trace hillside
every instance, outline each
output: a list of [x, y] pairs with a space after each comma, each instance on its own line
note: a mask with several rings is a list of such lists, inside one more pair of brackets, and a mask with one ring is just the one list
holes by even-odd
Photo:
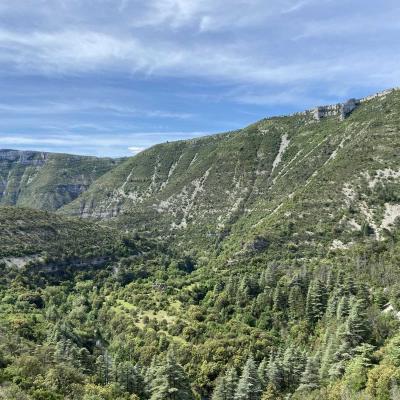
[[400, 90], [394, 90], [342, 105], [325, 106], [296, 115], [266, 119], [238, 131], [198, 139], [158, 145], [120, 163], [94, 181], [86, 191], [54, 213], [14, 207], [0, 207], [0, 399], [45, 400], [251, 400], [360, 400], [398, 400], [400, 391], [400, 223]]
[[31, 261], [39, 260], [45, 264], [47, 260], [64, 261], [73, 258], [83, 260], [117, 255], [121, 250], [121, 254], [128, 252], [129, 248], [135, 249], [133, 242], [124, 241], [120, 233], [110, 228], [100, 226], [93, 222], [66, 217], [47, 212], [18, 207], [0, 206], [0, 262], [5, 260], [9, 264], [21, 265]]
[[282, 244], [293, 252], [302, 247], [345, 248], [365, 234], [372, 235], [379, 239], [388, 233], [400, 212], [397, 193], [399, 189], [400, 167], [396, 151], [399, 145], [400, 117], [400, 91], [395, 90], [363, 99], [344, 120], [330, 111], [339, 107], [327, 107], [327, 115], [317, 121], [314, 110], [290, 116], [265, 119], [242, 130], [193, 140], [160, 144], [129, 159], [101, 177], [81, 196], [60, 210], [60, 212], [80, 216], [107, 219], [118, 225], [158, 233], [197, 250], [237, 252], [239, 248], [260, 248], [273, 241], [279, 248]]
[[75, 199], [89, 187], [92, 182], [118, 164], [120, 160], [63, 154], [28, 151], [0, 150], [0, 205], [15, 205], [51, 211], [57, 209]]

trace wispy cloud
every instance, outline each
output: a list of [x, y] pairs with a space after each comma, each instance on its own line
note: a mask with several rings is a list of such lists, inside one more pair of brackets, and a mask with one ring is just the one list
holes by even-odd
[[146, 149], [146, 147], [136, 146], [132, 146], [128, 147], [128, 149], [133, 155], [134, 153], [134, 155], [139, 153], [140, 152], [141, 152]]
[[249, 116], [259, 117], [299, 110], [327, 101], [337, 101], [345, 96], [364, 95], [387, 87], [400, 85], [399, 59], [400, 9], [397, 0], [388, 0], [383, 3], [354, 0], [233, 0], [228, 3], [223, 0], [105, 0], [98, 3], [84, 0], [44, 2], [40, 0], [28, 0], [17, 2], [0, 2], [0, 74], [0, 145], [11, 140], [10, 145], [61, 147], [75, 151], [102, 151], [128, 153], [128, 147], [137, 150], [170, 138], [190, 137], [196, 132], [212, 132], [250, 123]]
[[86, 150], [91, 148], [96, 154], [107, 155], [123, 155], [136, 154], [144, 150], [152, 145], [156, 142], [162, 142], [168, 140], [177, 140], [185, 138], [193, 138], [205, 135], [208, 132], [193, 132], [187, 131], [185, 132], [136, 132], [120, 134], [104, 135], [98, 136], [94, 142], [92, 135], [78, 135], [71, 132], [60, 134], [55, 133], [50, 135], [2, 134], [0, 134], [0, 148], [12, 148], [17, 149], [21, 148], [38, 149], [44, 148], [56, 151], [86, 153]]
[[115, 114], [123, 116], [133, 116], [150, 117], [180, 119], [186, 119], [190, 118], [194, 115], [190, 113], [183, 113], [158, 110], [149, 110], [126, 106], [115, 103], [108, 103], [84, 101], [85, 102], [74, 102], [69, 103], [59, 103], [51, 102], [43, 103], [35, 102], [35, 104], [14, 104], [0, 103], [0, 113], [34, 115], [63, 114], [74, 113], [78, 112], [83, 113], [93, 113], [102, 112], [110, 114]]

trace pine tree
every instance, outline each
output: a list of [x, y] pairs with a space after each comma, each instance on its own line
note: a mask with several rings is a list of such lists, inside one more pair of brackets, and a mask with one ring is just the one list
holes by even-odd
[[374, 350], [374, 347], [368, 344], [364, 344], [355, 349], [355, 356], [351, 359], [346, 367], [345, 376], [344, 374], [343, 381], [347, 388], [353, 392], [357, 392], [361, 391], [365, 387], [367, 380], [367, 374], [369, 369], [372, 364], [372, 354]]
[[120, 385], [123, 389], [123, 390], [132, 394], [136, 394], [140, 397], [145, 397], [145, 387], [144, 380], [142, 376], [140, 371], [137, 366], [130, 362], [123, 362], [118, 364], [116, 368], [116, 380]]
[[344, 286], [346, 293], [350, 296], [356, 295], [357, 291], [356, 285], [355, 285], [353, 277], [350, 275], [348, 275], [345, 280]]
[[287, 298], [284, 285], [280, 282], [276, 287], [274, 291], [273, 300], [273, 311], [276, 313], [282, 312], [286, 312], [287, 308]]
[[337, 309], [339, 301], [339, 295], [337, 290], [336, 289], [331, 292], [331, 293], [328, 299], [326, 311], [326, 315], [328, 319], [330, 319], [334, 317], [336, 318], [337, 313]]
[[275, 288], [280, 277], [280, 274], [277, 266], [272, 264], [269, 264], [265, 270], [262, 273], [259, 280], [259, 285], [261, 289], [265, 291], [266, 290], [270, 291], [274, 288]]
[[303, 353], [294, 347], [292, 346], [288, 346], [285, 351], [282, 364], [284, 373], [284, 384], [285, 388], [290, 389], [294, 389], [298, 386], [302, 371], [304, 370], [305, 364], [305, 359]]
[[149, 391], [150, 389], [151, 391], [152, 383], [157, 375], [157, 371], [159, 367], [158, 362], [156, 356], [153, 356], [153, 357], [149, 366], [145, 371], [144, 376], [144, 380], [145, 384]]
[[172, 353], [168, 353], [166, 359], [157, 370], [155, 379], [153, 381], [151, 387], [151, 395], [150, 400], [193, 400], [194, 398], [188, 379], [181, 365], [177, 363]]
[[267, 372], [268, 382], [273, 385], [273, 386], [279, 390], [282, 390], [284, 386], [284, 372], [283, 367], [278, 357], [274, 358], [276, 359], [270, 359], [270, 361], [268, 365]]
[[251, 355], [246, 362], [242, 374], [238, 383], [234, 399], [237, 400], [259, 400], [261, 396], [261, 385], [256, 366], [254, 361]]
[[342, 324], [338, 329], [335, 340], [336, 342], [336, 350], [334, 354], [332, 359], [331, 366], [328, 373], [330, 378], [334, 380], [340, 378], [343, 374], [345, 370], [347, 363], [352, 357], [353, 349], [348, 339], [348, 335], [346, 333], [346, 326]]
[[238, 379], [237, 374], [235, 368], [232, 367], [227, 370], [226, 374], [220, 376], [217, 380], [217, 382], [212, 396], [212, 400], [234, 400], [234, 397], [236, 389]]
[[316, 357], [308, 357], [306, 367], [301, 377], [300, 384], [297, 391], [305, 391], [309, 392], [319, 388], [319, 368], [318, 361]]
[[352, 302], [350, 311], [346, 323], [346, 333], [348, 336], [348, 341], [350, 342], [351, 346], [355, 347], [362, 343], [366, 338], [368, 334], [367, 322], [367, 318], [365, 310], [366, 309], [365, 302], [361, 299], [357, 299]]
[[301, 288], [299, 285], [295, 285], [290, 288], [289, 292], [288, 301], [288, 311], [289, 317], [292, 321], [301, 319], [304, 315], [305, 310], [304, 309], [304, 296]]
[[340, 297], [340, 298], [337, 305], [337, 310], [336, 315], [338, 320], [340, 321], [342, 320], [348, 315], [349, 311], [349, 300], [347, 296], [345, 295], [344, 295]]
[[106, 350], [104, 353], [97, 358], [96, 362], [96, 366], [97, 374], [99, 382], [103, 385], [108, 385], [113, 379], [112, 375], [113, 367], [113, 361], [111, 357]]
[[259, 365], [258, 370], [258, 374], [260, 381], [261, 389], [263, 390], [267, 387], [268, 383], [268, 374], [267, 376], [268, 370], [268, 362], [266, 358], [264, 358]]
[[311, 282], [309, 288], [307, 295], [306, 306], [306, 313], [308, 322], [313, 325], [321, 319], [324, 314], [326, 306], [326, 299], [327, 295], [325, 286], [323, 285], [321, 281], [317, 280], [318, 281]]
[[269, 384], [266, 389], [263, 393], [261, 399], [262, 400], [284, 400], [284, 398], [279, 392], [276, 388], [276, 387], [271, 384]]
[[328, 330], [325, 335], [323, 346], [324, 351], [323, 352], [321, 360], [320, 377], [322, 381], [329, 381], [329, 372], [333, 362], [334, 356], [337, 350], [335, 340], [334, 335]]

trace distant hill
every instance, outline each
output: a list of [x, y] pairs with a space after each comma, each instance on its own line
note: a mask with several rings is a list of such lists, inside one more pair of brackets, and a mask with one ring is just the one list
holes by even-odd
[[95, 180], [118, 164], [120, 160], [63, 154], [41, 152], [0, 149], [0, 204], [7, 205], [15, 205], [46, 210], [55, 210], [73, 200], [86, 190], [91, 184]]

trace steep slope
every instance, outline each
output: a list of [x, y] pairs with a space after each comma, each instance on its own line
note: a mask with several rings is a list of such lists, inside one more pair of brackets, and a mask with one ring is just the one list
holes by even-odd
[[273, 246], [281, 252], [283, 247], [296, 257], [299, 250], [306, 250], [312, 253], [318, 248], [322, 253], [328, 250], [342, 250], [350, 247], [356, 242], [366, 238], [380, 240], [390, 237], [400, 215], [400, 160], [398, 156], [400, 145], [400, 91], [393, 91], [364, 101], [344, 122], [339, 122], [333, 117], [319, 122], [320, 134], [304, 131], [302, 135], [311, 139], [315, 143], [309, 152], [305, 152], [303, 147], [299, 147], [301, 155], [296, 157], [285, 156], [283, 167], [276, 179], [270, 193], [274, 202], [258, 199], [251, 211], [235, 225], [231, 243], [225, 245], [232, 250], [237, 246], [238, 240], [263, 240], [265, 247]]
[[9, 205], [16, 205], [47, 210], [55, 210], [73, 200], [88, 188], [93, 181], [117, 165], [121, 161], [108, 158], [101, 158], [41, 152], [8, 150], [0, 150], [0, 204]]
[[65, 213], [109, 219], [119, 224], [141, 230], [158, 231], [162, 237], [170, 236], [189, 244], [191, 249], [227, 248], [228, 252], [237, 251], [237, 247], [258, 251], [267, 247], [273, 236], [278, 247], [283, 242], [294, 250], [301, 244], [318, 244], [320, 240], [332, 247], [344, 246], [367, 231], [380, 238], [399, 213], [396, 196], [400, 167], [396, 151], [400, 131], [399, 111], [400, 91], [394, 90], [358, 101], [356, 109], [342, 121], [339, 106], [320, 108], [316, 119], [314, 110], [290, 116], [263, 120], [242, 130], [198, 139], [158, 145], [126, 161], [96, 181], [88, 191], [60, 211]]

